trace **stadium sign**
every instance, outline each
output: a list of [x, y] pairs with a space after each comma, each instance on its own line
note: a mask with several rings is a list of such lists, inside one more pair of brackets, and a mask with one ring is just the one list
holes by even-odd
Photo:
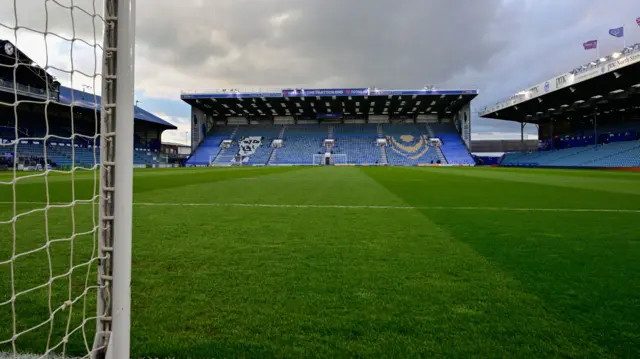
[[342, 88], [343, 89], [337, 88], [339, 89], [286, 89], [282, 90], [282, 96], [289, 97], [319, 96], [365, 96], [369, 94], [369, 88], [352, 88], [354, 89]]
[[555, 78], [555, 90], [562, 88], [568, 85], [568, 77], [572, 75], [568, 74], [569, 73], [562, 75]]

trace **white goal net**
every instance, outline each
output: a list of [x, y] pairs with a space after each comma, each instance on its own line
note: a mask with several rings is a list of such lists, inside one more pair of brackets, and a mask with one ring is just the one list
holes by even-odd
[[133, 156], [133, 74], [134, 12], [131, 0], [1, 0], [0, 11], [0, 358], [129, 358], [131, 215]]
[[[340, 165], [347, 164], [347, 154], [331, 154], [328, 158], [329, 165]], [[313, 165], [327, 165], [327, 159], [325, 154], [314, 154], [312, 161]]]

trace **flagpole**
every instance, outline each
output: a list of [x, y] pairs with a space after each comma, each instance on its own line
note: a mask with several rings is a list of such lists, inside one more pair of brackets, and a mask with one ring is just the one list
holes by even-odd
[[600, 44], [599, 37], [597, 37], [596, 40], [596, 44], [597, 58], [599, 61], [600, 57], [600, 51], [599, 53], [600, 48]]
[[623, 49], [627, 48], [626, 47], [626, 37], [624, 31], [625, 33], [625, 25], [624, 23], [622, 27], [623, 33], [622, 31], [623, 45]]

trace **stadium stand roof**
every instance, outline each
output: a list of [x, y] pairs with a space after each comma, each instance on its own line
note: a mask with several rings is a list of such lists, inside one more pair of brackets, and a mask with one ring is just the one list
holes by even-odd
[[[72, 105], [83, 108], [92, 110], [96, 108], [100, 110], [101, 97], [66, 87], [60, 86], [55, 77], [51, 75], [44, 69], [38, 65], [28, 56], [17, 48], [9, 40], [0, 40], [0, 63], [7, 65], [13, 65], [16, 61], [16, 55], [18, 58], [18, 78], [27, 79], [31, 85], [35, 83], [42, 84], [38, 87], [34, 87], [19, 83], [17, 87], [18, 94], [22, 96], [36, 98], [44, 100], [48, 98], [45, 88], [47, 87], [42, 83], [45, 78], [47, 83], [57, 85], [49, 91], [55, 91], [59, 88], [59, 98], [56, 99], [63, 105]], [[137, 106], [134, 108], [134, 116], [136, 120], [147, 122], [162, 126], [166, 129], [176, 129], [177, 127], [153, 114]], [[14, 89], [14, 85], [12, 80], [8, 80], [0, 79], [0, 92], [13, 93]], [[12, 72], [12, 68], [8, 67], [2, 67], [8, 69]], [[56, 95], [50, 93], [51, 99]]]
[[289, 89], [263, 89], [243, 91], [236, 89], [221, 89], [206, 91], [183, 91], [180, 98], [189, 104], [215, 116], [238, 117], [298, 116], [303, 118], [334, 119], [346, 116], [387, 115], [391, 117], [416, 116], [422, 114], [438, 115], [442, 117], [456, 112], [478, 95], [478, 90], [438, 90], [432, 89], [410, 90], [386, 90], [371, 88]]
[[[73, 89], [66, 87], [61, 87], [59, 100], [62, 104], [71, 105], [93, 110], [94, 108], [101, 109], [101, 96], [79, 90]], [[167, 127], [167, 129], [176, 129], [177, 127], [153, 114], [135, 105], [134, 110], [134, 116], [136, 120], [138, 120], [153, 123], [162, 126]]]
[[44, 69], [39, 66], [27, 55], [15, 46], [11, 41], [0, 39], [0, 62], [4, 64], [9, 64], [13, 65], [17, 62], [19, 64], [18, 69], [19, 72], [26, 68], [35, 75], [44, 78], [46, 78], [47, 82], [51, 83], [55, 82], [55, 77], [46, 72]]
[[525, 123], [543, 123], [558, 117], [569, 117], [579, 115], [586, 116], [593, 113], [596, 108], [605, 111], [636, 111], [640, 108], [638, 100], [640, 93], [640, 43], [579, 67], [573, 70], [514, 94], [506, 100], [487, 107], [480, 111], [480, 117], [514, 121]]

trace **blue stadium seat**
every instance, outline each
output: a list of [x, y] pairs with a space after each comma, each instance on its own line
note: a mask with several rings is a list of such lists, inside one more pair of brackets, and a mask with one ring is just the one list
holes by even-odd
[[617, 142], [596, 146], [588, 146], [562, 149], [551, 151], [543, 151], [527, 153], [507, 153], [503, 159], [501, 165], [530, 166], [573, 167], [636, 167], [640, 166], [640, 140], [633, 141]]

